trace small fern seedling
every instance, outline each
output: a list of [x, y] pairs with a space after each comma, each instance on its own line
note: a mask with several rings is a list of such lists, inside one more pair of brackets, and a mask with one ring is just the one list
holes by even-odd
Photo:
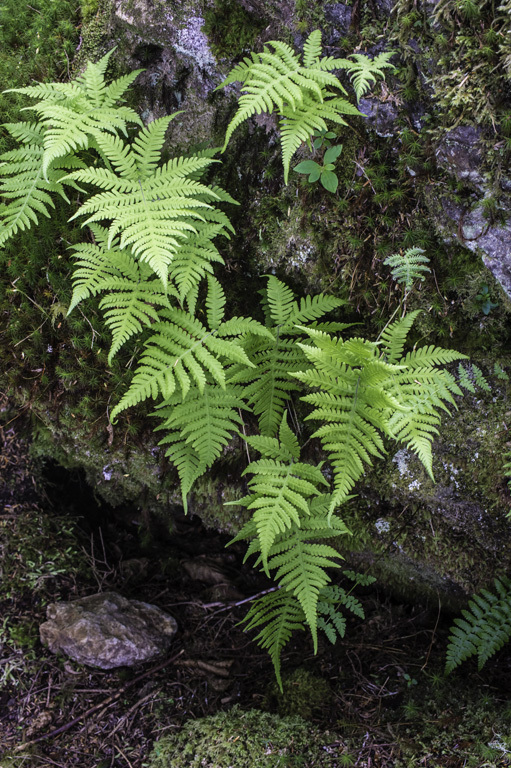
[[423, 282], [426, 274], [431, 271], [428, 266], [429, 262], [429, 258], [424, 255], [424, 249], [417, 247], [413, 247], [392, 255], [386, 258], [383, 263], [391, 268], [391, 273], [394, 280], [404, 286], [405, 294], [410, 292], [417, 281]]
[[478, 366], [472, 363], [465, 367], [460, 363], [458, 367], [459, 384], [465, 389], [473, 393], [476, 393], [476, 386], [489, 393], [491, 392], [491, 387]]

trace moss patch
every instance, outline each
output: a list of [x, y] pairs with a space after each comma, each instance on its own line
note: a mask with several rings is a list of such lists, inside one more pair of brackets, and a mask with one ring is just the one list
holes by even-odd
[[[264, 768], [276, 768], [282, 766], [289, 768], [332, 766], [332, 754], [327, 746], [338, 738], [337, 734], [320, 732], [309, 723], [297, 717], [283, 718], [256, 710], [243, 711], [237, 706], [227, 712], [220, 712], [210, 717], [188, 722], [180, 733], [166, 737], [156, 743], [148, 762], [149, 768], [217, 768], [224, 765], [233, 768], [253, 768], [257, 766]], [[337, 744], [334, 749], [339, 754], [341, 747]]]

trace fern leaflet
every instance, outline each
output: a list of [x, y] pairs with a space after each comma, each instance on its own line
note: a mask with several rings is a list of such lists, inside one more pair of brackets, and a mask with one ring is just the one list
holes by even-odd
[[511, 581], [507, 578], [495, 579], [495, 593], [485, 590], [475, 595], [469, 603], [468, 610], [462, 610], [463, 619], [457, 618], [452, 626], [447, 652], [446, 673], [453, 671], [458, 665], [473, 655], [477, 655], [479, 670], [483, 667], [487, 660], [499, 650], [511, 637]]
[[176, 466], [180, 479], [184, 510], [187, 511], [187, 496], [194, 483], [215, 461], [234, 434], [238, 433], [242, 420], [239, 410], [246, 408], [241, 387], [230, 386], [225, 390], [218, 385], [207, 383], [202, 394], [196, 386], [192, 387], [184, 400], [178, 392], [160, 405], [153, 415], [158, 417], [162, 423], [155, 430], [163, 430], [167, 433], [158, 445], [168, 446], [165, 454]]
[[263, 626], [255, 639], [263, 649], [268, 651], [273, 664], [277, 681], [282, 691], [282, 683], [280, 671], [281, 665], [281, 654], [282, 650], [289, 640], [293, 631], [304, 629], [305, 617], [302, 609], [296, 599], [291, 593], [281, 589], [267, 594], [253, 602], [243, 622], [247, 624], [246, 630], [256, 629]]

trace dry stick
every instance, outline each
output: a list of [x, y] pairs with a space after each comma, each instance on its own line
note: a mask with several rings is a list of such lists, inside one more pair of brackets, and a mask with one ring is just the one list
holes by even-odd
[[14, 749], [14, 752], [19, 752], [39, 742], [53, 737], [68, 730], [82, 720], [89, 717], [97, 711], [109, 706], [117, 701], [125, 692], [128, 689], [146, 677], [164, 668], [173, 662], [185, 652], [183, 648], [176, 655], [169, 659], [137, 676], [131, 681], [122, 686], [117, 692], [98, 704], [93, 706], [77, 717], [65, 724], [47, 734], [41, 736], [35, 739], [20, 745]]

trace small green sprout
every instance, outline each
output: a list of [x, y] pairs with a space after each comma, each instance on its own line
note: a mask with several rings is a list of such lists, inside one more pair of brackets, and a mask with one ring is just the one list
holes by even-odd
[[476, 295], [475, 299], [480, 305], [481, 310], [485, 316], [490, 314], [491, 310], [498, 307], [498, 303], [492, 302], [488, 285], [485, 284], [480, 287], [479, 293]]
[[314, 134], [313, 139], [314, 139], [312, 147], [316, 150], [320, 149], [324, 147], [327, 148], [331, 147], [331, 139], [338, 138], [334, 132], [323, 129]]
[[327, 149], [323, 157], [323, 166], [312, 160], [304, 160], [292, 169], [298, 173], [308, 174], [308, 182], [313, 183], [319, 180], [324, 188], [330, 192], [335, 193], [338, 186], [338, 178], [334, 171], [335, 165], [335, 161], [342, 152], [342, 145], [336, 145]]

